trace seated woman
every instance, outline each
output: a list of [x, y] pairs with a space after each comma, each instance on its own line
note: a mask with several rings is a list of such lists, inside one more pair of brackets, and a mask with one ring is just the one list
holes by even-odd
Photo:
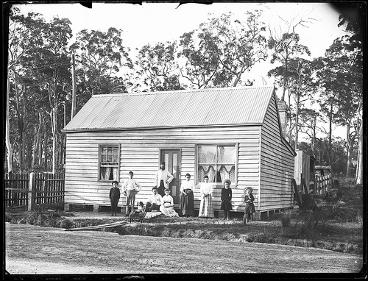
[[158, 190], [156, 186], [152, 188], [152, 193], [153, 193], [148, 199], [146, 205], [146, 212], [159, 211], [162, 203], [162, 198], [160, 194], [158, 194]]
[[166, 216], [173, 217], [179, 217], [178, 213], [175, 212], [174, 207], [173, 197], [170, 194], [170, 189], [166, 189], [164, 190], [165, 194], [162, 198], [163, 202], [160, 207], [160, 211]]

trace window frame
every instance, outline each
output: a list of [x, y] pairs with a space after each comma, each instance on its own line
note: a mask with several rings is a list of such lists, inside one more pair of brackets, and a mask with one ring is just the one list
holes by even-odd
[[[199, 150], [199, 146], [215, 146], [216, 148], [216, 161], [218, 158], [218, 147], [221, 146], [231, 146], [235, 148], [235, 164], [234, 162], [235, 168], [235, 182], [232, 182], [232, 185], [237, 185], [238, 179], [238, 163], [239, 147], [239, 143], [199, 143], [195, 145], [195, 184], [201, 183], [200, 182], [197, 177], [198, 171], [198, 165], [203, 164], [212, 164], [210, 163], [199, 163], [199, 159], [198, 154]], [[213, 184], [217, 185], [221, 185], [223, 184], [219, 182], [215, 182]], [[213, 164], [216, 165], [216, 170], [219, 163], [217, 163]], [[220, 163], [222, 165], [225, 163]], [[228, 165], [230, 164], [226, 164], [224, 165]]]
[[[100, 182], [110, 182], [110, 183], [116, 180], [117, 181], [119, 182], [120, 176], [120, 160], [121, 148], [121, 144], [111, 143], [102, 143], [98, 145], [98, 168], [97, 181]], [[106, 147], [118, 148], [118, 165], [116, 166], [112, 166], [113, 168], [117, 167], [118, 171], [117, 175], [117, 179], [110, 180], [100, 179], [101, 165], [102, 148]]]

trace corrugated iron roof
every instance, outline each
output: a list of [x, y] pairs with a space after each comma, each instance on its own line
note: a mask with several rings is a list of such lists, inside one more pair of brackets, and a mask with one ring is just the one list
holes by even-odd
[[265, 86], [261, 87], [221, 88], [209, 88], [197, 90], [170, 91], [160, 92], [148, 92], [128, 94], [126, 93], [102, 95], [94, 95], [65, 127], [64, 131], [127, 129], [142, 128], [159, 128], [200, 126], [250, 124], [262, 124], [267, 108], [273, 92], [273, 86]]

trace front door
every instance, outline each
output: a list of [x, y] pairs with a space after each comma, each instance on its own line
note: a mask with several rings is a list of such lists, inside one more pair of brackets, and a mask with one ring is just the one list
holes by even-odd
[[173, 197], [175, 205], [179, 203], [180, 197], [180, 173], [181, 167], [180, 150], [176, 149], [162, 149], [160, 155], [160, 163], [164, 162], [166, 170], [170, 172], [174, 177], [172, 181], [169, 185], [169, 187], [171, 191], [171, 196]]

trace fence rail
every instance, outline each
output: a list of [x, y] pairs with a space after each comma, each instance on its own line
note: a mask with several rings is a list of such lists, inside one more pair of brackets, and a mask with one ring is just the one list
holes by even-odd
[[64, 174], [34, 173], [28, 174], [5, 174], [5, 206], [8, 208], [19, 208], [19, 207], [31, 210], [37, 207], [43, 207], [62, 206], [64, 202], [65, 184], [65, 179]]

